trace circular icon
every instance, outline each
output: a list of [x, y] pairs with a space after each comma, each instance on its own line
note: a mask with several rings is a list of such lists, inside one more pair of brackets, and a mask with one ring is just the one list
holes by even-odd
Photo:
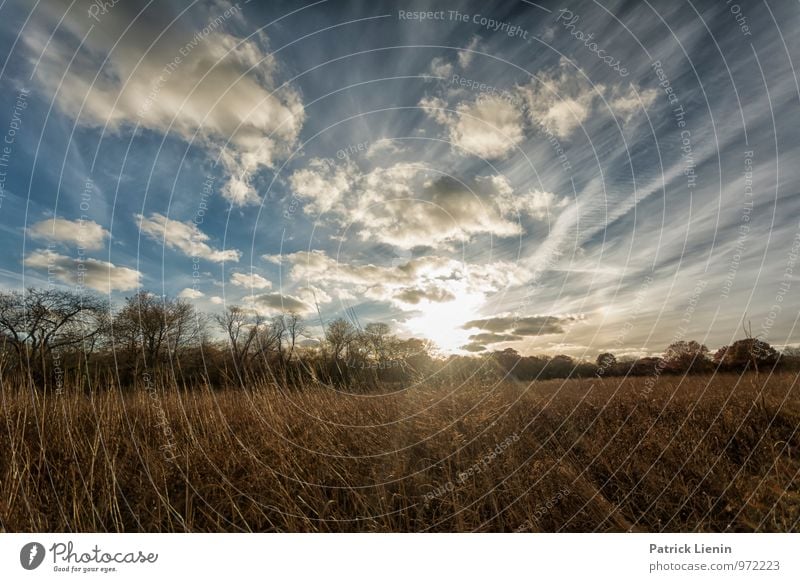
[[20, 562], [23, 568], [27, 570], [33, 570], [40, 566], [45, 557], [45, 549], [42, 544], [35, 542], [31, 542], [24, 545], [20, 552]]

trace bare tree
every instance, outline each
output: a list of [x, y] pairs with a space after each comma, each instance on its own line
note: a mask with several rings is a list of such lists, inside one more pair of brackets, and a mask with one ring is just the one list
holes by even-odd
[[192, 305], [183, 300], [157, 296], [141, 290], [135, 295], [126, 299], [126, 303], [113, 320], [115, 340], [140, 352], [146, 365], [156, 365], [165, 354], [172, 357], [183, 348], [188, 346], [201, 337], [203, 332], [203, 321], [196, 313]]
[[354, 325], [347, 320], [342, 318], [338, 318], [329, 323], [325, 332], [326, 340], [330, 347], [333, 360], [341, 359], [350, 348], [357, 337], [357, 331]]
[[245, 370], [256, 343], [263, 322], [257, 314], [250, 316], [247, 311], [236, 305], [231, 305], [222, 314], [214, 315], [214, 320], [227, 335], [235, 365], [240, 375]]
[[259, 356], [268, 360], [271, 354], [277, 355], [280, 360], [285, 329], [283, 321], [278, 318], [274, 318], [268, 322], [260, 319], [256, 332], [256, 336], [252, 347], [253, 351], [252, 358]]
[[19, 362], [30, 364], [31, 370], [36, 370], [42, 379], [46, 378], [48, 357], [55, 351], [80, 347], [92, 351], [101, 337], [107, 330], [109, 307], [106, 301], [91, 294], [57, 289], [31, 289], [24, 292], [0, 292], [0, 328], [5, 344], [13, 349]]
[[389, 324], [378, 322], [367, 324], [364, 329], [365, 335], [365, 339], [371, 355], [378, 361], [382, 361], [390, 358], [392, 338], [390, 335], [390, 329]]
[[300, 315], [294, 312], [291, 312], [284, 316], [283, 317], [283, 323], [286, 331], [287, 349], [288, 353], [287, 360], [291, 360], [300, 337], [305, 333], [306, 329], [305, 323]]

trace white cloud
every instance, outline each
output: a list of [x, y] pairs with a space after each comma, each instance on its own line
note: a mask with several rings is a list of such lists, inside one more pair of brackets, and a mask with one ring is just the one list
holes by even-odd
[[362, 237], [386, 243], [396, 247], [408, 249], [421, 245], [437, 247], [453, 242], [467, 241], [473, 236], [487, 234], [503, 238], [519, 235], [522, 230], [517, 222], [500, 214], [493, 198], [494, 192], [481, 189], [477, 183], [470, 187], [450, 178], [443, 177], [425, 182], [414, 199], [404, 198], [389, 201], [365, 209], [360, 233]]
[[202, 232], [197, 225], [191, 222], [182, 222], [168, 218], [158, 213], [153, 213], [147, 218], [140, 214], [135, 215], [142, 232], [156, 242], [164, 243], [167, 247], [181, 251], [187, 256], [203, 258], [213, 262], [221, 262], [225, 261], [238, 262], [242, 252], [234, 249], [218, 250], [208, 245], [209, 236]]
[[419, 107], [423, 108], [427, 116], [428, 116], [441, 125], [449, 125], [452, 113], [453, 112], [447, 111], [448, 103], [440, 97], [432, 97], [426, 96], [421, 99], [419, 103]]
[[[613, 113], [627, 123], [654, 103], [657, 93], [654, 89], [640, 91], [637, 85], [631, 83], [626, 87], [591, 83], [564, 58], [557, 67], [540, 71], [530, 82], [507, 89], [486, 85], [485, 92], [472, 96], [463, 87], [449, 87], [439, 90], [437, 95], [423, 97], [418, 104], [432, 120], [444, 127], [447, 137], [458, 153], [492, 160], [507, 158], [526, 140], [526, 131], [530, 126], [537, 127], [562, 139], [568, 138], [594, 115], [601, 111], [608, 116], [608, 107], [603, 111], [599, 107], [604, 99]], [[477, 46], [477, 40], [473, 39], [470, 47]], [[473, 54], [461, 51], [460, 57]], [[470, 64], [468, 58], [461, 66]]]
[[603, 84], [593, 86], [572, 67], [567, 60], [562, 58], [559, 67], [549, 71], [542, 71], [528, 84], [518, 88], [519, 93], [526, 102], [528, 114], [532, 123], [537, 123], [560, 138], [567, 138], [588, 119], [593, 106], [594, 99], [605, 91]]
[[298, 289], [297, 294], [298, 298], [310, 305], [318, 305], [330, 303], [333, 299], [328, 293], [319, 287], [313, 285], [309, 285]]
[[260, 275], [253, 273], [249, 274], [243, 273], [233, 273], [230, 280], [233, 285], [250, 289], [259, 289], [257, 290], [269, 289], [272, 287], [272, 283]]
[[282, 256], [278, 254], [264, 254], [266, 255], [262, 255], [262, 260], [263, 259], [268, 262], [273, 264], [280, 265], [282, 261]]
[[117, 266], [111, 263], [90, 258], [86, 259], [73, 258], [56, 253], [51, 250], [40, 250], [30, 253], [24, 260], [24, 265], [43, 272], [68, 285], [84, 286], [97, 291], [107, 293], [118, 290], [122, 291], [135, 289], [140, 286], [141, 273], [133, 269]]
[[467, 50], [458, 51], [458, 60], [459, 64], [462, 69], [468, 67], [474, 58], [475, 54], [474, 52], [478, 49], [480, 42], [480, 37], [476, 36], [473, 36], [469, 43], [465, 48]]
[[636, 86], [631, 84], [627, 91], [616, 89], [610, 99], [609, 104], [613, 114], [622, 119], [623, 123], [628, 123], [639, 113], [651, 106], [657, 96], [657, 91], [654, 89], [649, 89], [642, 91], [637, 90]]
[[511, 100], [498, 95], [481, 95], [473, 101], [464, 101], [457, 105], [454, 113], [443, 110], [445, 106], [441, 99], [423, 99], [420, 104], [432, 119], [446, 127], [450, 141], [460, 153], [465, 153], [487, 159], [500, 159], [505, 157], [515, 149], [524, 139], [523, 127], [524, 119], [521, 109]]
[[266, 293], [260, 295], [252, 296], [248, 296], [243, 299], [243, 303], [260, 313], [266, 315], [294, 312], [300, 314], [305, 314], [312, 313], [316, 308], [301, 299], [293, 296], [279, 293]]
[[453, 74], [453, 65], [441, 57], [436, 57], [431, 61], [429, 69], [431, 74], [436, 77], [448, 78]]
[[369, 263], [363, 264], [341, 262], [321, 251], [286, 254], [283, 259], [290, 265], [290, 278], [297, 282], [313, 281], [324, 287], [326, 291], [343, 298], [359, 296], [381, 301], [391, 302], [402, 309], [410, 310], [422, 302], [435, 303], [450, 302], [465, 295], [487, 295], [507, 287], [521, 284], [527, 277], [526, 271], [515, 264], [504, 261], [498, 261], [485, 265], [465, 263], [444, 257], [432, 256], [421, 256], [391, 267]]
[[[356, 231], [361, 239], [385, 243], [401, 249], [409, 249], [419, 246], [437, 247], [467, 240], [474, 236], [487, 234], [499, 237], [518, 236], [522, 231], [513, 210], [504, 200], [511, 195], [511, 187], [504, 178], [478, 179], [469, 184], [436, 174], [425, 164], [397, 163], [387, 167], [377, 167], [362, 173], [349, 160], [338, 166], [330, 160], [313, 159], [307, 167], [289, 177], [296, 196], [303, 201], [303, 212], [315, 216], [322, 212], [324, 218], [342, 227], [358, 224]], [[279, 263], [279, 257], [265, 256], [266, 260]], [[529, 207], [524, 205], [521, 210], [525, 213]]]
[[224, 303], [224, 299], [218, 296], [213, 296], [209, 299], [212, 304], [220, 305]]
[[596, 112], [601, 98], [605, 98], [613, 113], [627, 123], [637, 114], [653, 104], [658, 92], [652, 89], [641, 91], [632, 83], [626, 90], [618, 86], [609, 87], [603, 84], [592, 84], [563, 57], [558, 67], [547, 71], [542, 71], [527, 84], [517, 88], [516, 92], [524, 101], [530, 121], [563, 139], [568, 138]]
[[[225, 31], [234, 26], [240, 14], [237, 9], [225, 16], [226, 5], [218, 2], [211, 7], [199, 7], [171, 24], [165, 35], [162, 26], [174, 16], [163, 12], [170, 7], [160, 5], [141, 11], [138, 5], [121, 1], [103, 15], [101, 26], [87, 16], [87, 1], [70, 10], [66, 0], [45, 3], [26, 31], [25, 42], [34, 61], [42, 54], [36, 68], [37, 83], [53, 96], [59, 109], [81, 124], [120, 131], [137, 125], [159, 133], [168, 132], [207, 147], [213, 153], [222, 153], [221, 162], [231, 177], [221, 192], [234, 205], [254, 204], [260, 200], [251, 182], [251, 174], [263, 166], [271, 167], [294, 148], [306, 114], [297, 89], [279, 82], [280, 63], [263, 48], [267, 40], [262, 33], [246, 41]], [[85, 34], [94, 26], [72, 62], [69, 62]], [[58, 36], [50, 33], [61, 18]]]
[[185, 288], [177, 294], [178, 298], [185, 299], [192, 299], [190, 300], [198, 299], [204, 297], [204, 293], [196, 289], [189, 288]]
[[428, 256], [415, 258], [394, 268], [369, 263], [365, 264], [350, 264], [331, 257], [322, 251], [312, 251], [310, 252], [298, 252], [284, 255], [283, 260], [290, 265], [292, 279], [298, 281], [311, 281], [351, 285], [370, 286], [382, 283], [393, 285], [403, 285], [412, 284], [419, 277], [446, 269], [449, 274], [461, 264], [446, 258]]
[[340, 204], [345, 194], [352, 188], [357, 170], [355, 166], [349, 159], [338, 164], [330, 159], [315, 158], [311, 160], [306, 168], [294, 172], [288, 181], [297, 196], [306, 200], [304, 211], [310, 215], [327, 212]]
[[96, 250], [102, 248], [109, 232], [96, 222], [88, 220], [78, 220], [72, 221], [62, 218], [53, 218], [37, 222], [28, 228], [28, 234], [33, 238], [80, 247], [90, 250]]

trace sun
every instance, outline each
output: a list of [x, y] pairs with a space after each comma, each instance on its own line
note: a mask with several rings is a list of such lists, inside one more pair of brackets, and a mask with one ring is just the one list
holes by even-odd
[[469, 336], [476, 332], [462, 328], [466, 322], [478, 318], [478, 311], [485, 299], [482, 293], [461, 294], [454, 300], [446, 302], [437, 302], [425, 301], [417, 306], [420, 315], [409, 320], [404, 324], [412, 335], [431, 340], [443, 352], [454, 353], [459, 352], [461, 347], [469, 343]]

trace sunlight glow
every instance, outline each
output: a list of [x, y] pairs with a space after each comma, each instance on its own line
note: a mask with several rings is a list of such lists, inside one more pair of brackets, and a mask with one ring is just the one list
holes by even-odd
[[467, 330], [462, 328], [466, 322], [479, 318], [478, 311], [485, 301], [485, 297], [482, 293], [461, 294], [457, 300], [442, 303], [426, 301], [417, 307], [423, 314], [407, 321], [405, 325], [411, 334], [416, 337], [423, 337], [432, 341], [443, 351], [449, 353], [459, 352], [461, 347], [469, 343], [469, 336], [479, 332], [475, 330]]

